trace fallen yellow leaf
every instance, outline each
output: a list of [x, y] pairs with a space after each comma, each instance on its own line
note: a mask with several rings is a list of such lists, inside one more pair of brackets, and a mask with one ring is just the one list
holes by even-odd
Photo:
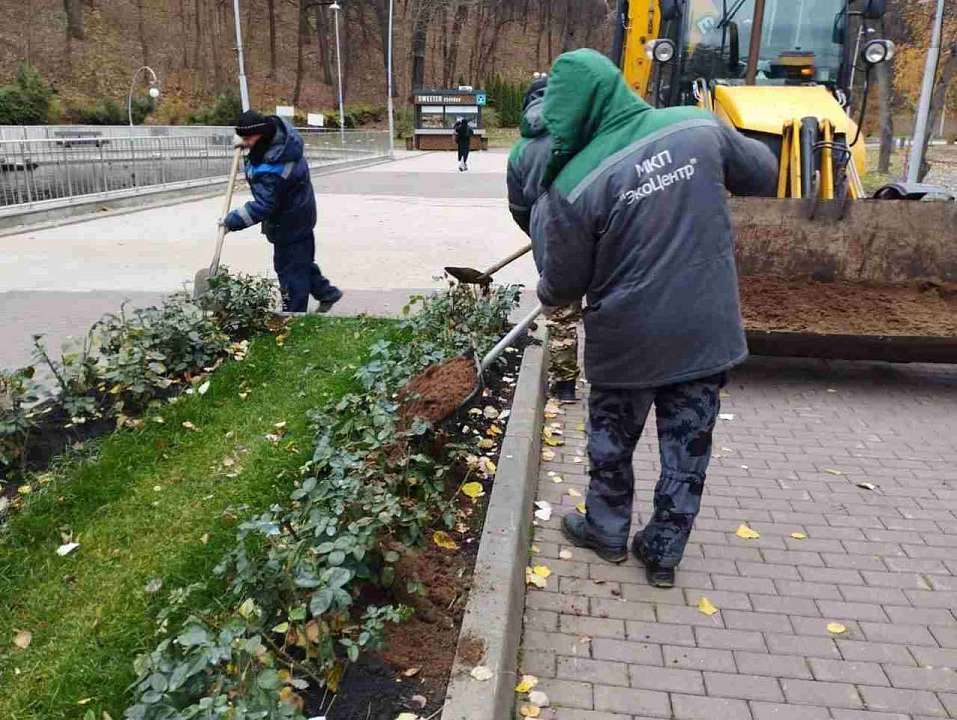
[[581, 502], [576, 505], [576, 510], [582, 514], [586, 514], [586, 506], [584, 502]]
[[498, 436], [503, 435], [503, 430], [497, 425], [493, 425], [488, 428], [487, 435]]
[[742, 522], [739, 526], [735, 533], [736, 536], [743, 539], [756, 539], [760, 538], [760, 534]]
[[522, 717], [531, 718], [536, 718], [540, 717], [541, 713], [541, 709], [539, 707], [532, 705], [523, 705], [520, 709], [520, 713]]
[[23, 650], [27, 649], [32, 641], [32, 633], [25, 630], [21, 630], [16, 633], [13, 643], [18, 649]]
[[546, 566], [543, 565], [533, 566], [533, 572], [537, 575], [544, 578], [548, 578], [551, 574], [551, 570]]
[[484, 488], [481, 483], [475, 482], [469, 482], [464, 484], [461, 488], [462, 493], [468, 497], [474, 499], [483, 496], [485, 493]]
[[520, 693], [527, 693], [537, 686], [538, 682], [538, 678], [533, 675], [523, 675], [520, 681], [515, 688], [515, 692]]
[[561, 446], [565, 443], [560, 439], [549, 436], [544, 437], [544, 441], [548, 446], [555, 447]]
[[712, 616], [718, 612], [718, 608], [706, 597], [702, 596], [697, 606], [699, 611], [705, 615]]
[[543, 588], [547, 587], [547, 580], [534, 572], [532, 568], [528, 567], [527, 566], [525, 574], [527, 584], [533, 585], [539, 588]]
[[576, 489], [574, 488], [569, 488], [568, 493], [569, 497], [576, 497], [574, 498], [582, 497], [582, 493]]
[[198, 428], [190, 421], [185, 421], [182, 423], [182, 427], [192, 431], [198, 431]]
[[842, 634], [847, 632], [846, 626], [840, 623], [833, 622], [835, 623], [829, 623], [826, 627], [827, 631], [833, 634]]
[[445, 531], [435, 531], [433, 534], [433, 542], [438, 546], [445, 549], [453, 550], [457, 550], [459, 546]]
[[832, 475], [837, 476], [842, 476], [843, 472], [837, 469], [825, 468], [825, 472]]
[[548, 461], [554, 460], [556, 456], [554, 451], [547, 448], [543, 448], [541, 455], [543, 460]]
[[401, 674], [405, 677], [413, 677], [420, 672], [420, 668], [414, 667], [406, 670]]
[[807, 539], [808, 535], [806, 533], [800, 532], [793, 532], [795, 533], [791, 533], [790, 537], [794, 539], [800, 540]]
[[540, 548], [536, 545], [532, 544], [534, 545], [531, 545], [531, 552], [536, 554], [541, 552]]

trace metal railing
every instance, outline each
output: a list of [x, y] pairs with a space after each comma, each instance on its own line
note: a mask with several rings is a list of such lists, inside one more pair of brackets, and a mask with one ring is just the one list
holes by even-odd
[[[222, 181], [228, 172], [232, 150], [233, 128], [152, 128], [148, 130], [170, 130], [169, 134], [143, 134], [144, 128], [134, 128], [135, 134], [130, 136], [130, 128], [69, 126], [69, 131], [53, 126], [16, 128], [24, 137], [12, 140], [6, 128], [1, 128], [5, 139], [0, 140], [0, 214], [11, 214], [27, 210], [64, 205], [94, 199], [108, 199], [142, 192], [210, 184]], [[303, 129], [305, 155], [312, 168], [352, 160], [372, 159], [388, 156], [388, 133], [379, 131], [321, 131]]]

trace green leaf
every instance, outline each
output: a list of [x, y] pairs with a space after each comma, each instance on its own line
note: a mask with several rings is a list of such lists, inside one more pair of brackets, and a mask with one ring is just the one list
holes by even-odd
[[188, 628], [186, 632], [177, 637], [177, 642], [184, 647], [190, 647], [205, 644], [210, 640], [207, 632], [202, 626], [194, 625]]
[[329, 554], [327, 560], [330, 565], [337, 566], [341, 565], [345, 561], [346, 557], [346, 553], [340, 550], [335, 550]]
[[398, 561], [400, 557], [399, 553], [395, 551], [390, 550], [383, 555], [383, 559], [388, 563], [394, 563]]
[[260, 673], [256, 681], [257, 686], [263, 689], [269, 690], [278, 688], [281, 684], [281, 680], [277, 671], [268, 667]]
[[323, 589], [313, 594], [310, 603], [310, 610], [313, 616], [319, 616], [328, 611], [334, 600], [334, 594], [332, 589], [328, 588]]
[[290, 610], [288, 614], [289, 620], [296, 622], [305, 620], [307, 614], [305, 606], [300, 606]]
[[164, 692], [167, 690], [168, 686], [167, 678], [163, 675], [159, 673], [153, 673], [148, 679], [149, 684], [152, 689], [157, 692]]

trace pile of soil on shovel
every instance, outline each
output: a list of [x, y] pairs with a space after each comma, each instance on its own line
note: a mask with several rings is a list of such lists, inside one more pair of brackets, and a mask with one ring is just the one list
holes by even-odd
[[434, 424], [439, 423], [453, 413], [471, 394], [475, 388], [477, 380], [475, 364], [473, 360], [464, 356], [458, 356], [440, 364], [431, 366], [408, 382], [399, 392], [399, 427], [406, 430], [417, 417]]
[[957, 285], [936, 284], [910, 285], [871, 285], [842, 282], [819, 282], [809, 279], [787, 280], [764, 276], [741, 276], [740, 281], [742, 312], [747, 330], [757, 330], [827, 334], [947, 337], [957, 335]]

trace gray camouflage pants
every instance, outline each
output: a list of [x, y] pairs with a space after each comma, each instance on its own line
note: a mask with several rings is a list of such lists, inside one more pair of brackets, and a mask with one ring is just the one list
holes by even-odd
[[655, 406], [662, 472], [654, 492], [654, 513], [652, 519], [636, 537], [647, 557], [663, 567], [676, 567], [680, 561], [701, 502], [706, 472], [711, 456], [712, 434], [720, 406], [720, 390], [727, 377], [723, 374], [669, 386], [637, 390], [592, 387], [589, 401], [588, 451], [590, 463], [590, 483], [586, 504], [588, 533], [608, 546], [621, 547], [627, 545], [630, 530], [634, 491], [633, 455], [651, 405]]

